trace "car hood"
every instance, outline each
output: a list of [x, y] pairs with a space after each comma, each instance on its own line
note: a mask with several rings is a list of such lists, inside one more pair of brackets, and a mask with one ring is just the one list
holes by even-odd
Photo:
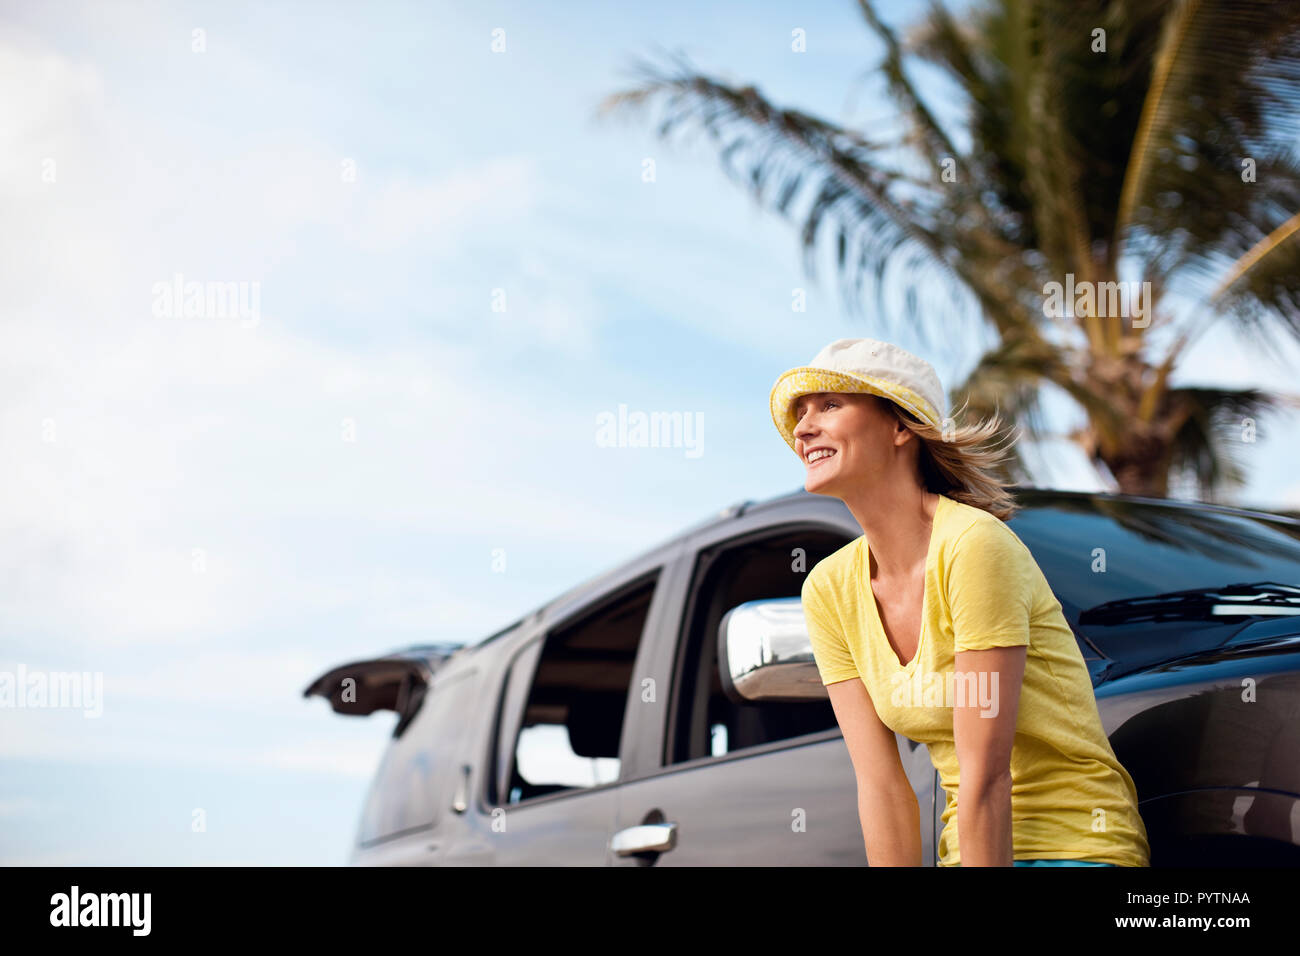
[[1089, 662], [1089, 669], [1093, 676], [1094, 686], [1143, 669], [1227, 649], [1248, 649], [1251, 644], [1265, 644], [1289, 637], [1300, 636], [1300, 617], [1291, 616], [1240, 621], [1175, 621], [1159, 623], [1146, 622], [1124, 625], [1083, 627], [1079, 629], [1088, 644], [1103, 656], [1100, 660]]

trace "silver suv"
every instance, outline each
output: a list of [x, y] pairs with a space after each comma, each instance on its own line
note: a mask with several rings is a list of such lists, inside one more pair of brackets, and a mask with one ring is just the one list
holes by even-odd
[[[349, 862], [364, 865], [866, 865], [852, 765], [811, 653], [798, 596], [808, 570], [862, 533], [841, 501], [801, 491], [765, 502], [736, 505], [616, 569], [582, 584], [476, 644], [416, 647], [331, 669], [306, 688], [346, 716], [393, 710], [397, 724], [364, 807]], [[1009, 524], [1034, 553], [1078, 639], [1112, 746], [1135, 780], [1155, 866], [1298, 865], [1300, 857], [1291, 825], [1300, 797], [1300, 522], [1278, 515], [1120, 496], [1014, 489], [1022, 509]], [[933, 866], [944, 799], [925, 747], [898, 736], [899, 753], [922, 810], [923, 859]], [[1243, 672], [1260, 682], [1257, 705], [1239, 707]], [[1107, 548], [1108, 574], [1087, 574], [1095, 547]]]

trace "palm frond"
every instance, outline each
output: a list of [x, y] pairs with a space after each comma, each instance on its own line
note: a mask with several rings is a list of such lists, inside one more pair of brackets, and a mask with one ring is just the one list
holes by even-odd
[[1245, 480], [1247, 473], [1240, 459], [1254, 440], [1260, 419], [1283, 403], [1282, 397], [1257, 389], [1237, 389], [1202, 387], [1182, 387], [1169, 390], [1168, 398], [1175, 427], [1167, 451], [1166, 472], [1172, 476], [1190, 477], [1195, 482], [1201, 499], [1212, 500], [1222, 493], [1240, 486]]
[[[1246, 390], [1168, 387], [1186, 349], [1203, 329], [1227, 318], [1265, 345], [1277, 329], [1300, 335], [1300, 4], [1278, 0], [976, 0], [956, 15], [939, 0], [906, 32], [885, 24], [869, 0], [858, 0], [862, 17], [885, 51], [876, 69], [903, 129], [866, 136], [800, 110], [777, 107], [752, 85], [732, 85], [701, 74], [679, 57], [674, 69], [645, 68], [641, 85], [606, 99], [601, 112], [665, 101], [668, 114], [657, 125], [663, 140], [686, 126], [702, 128], [714, 140], [726, 175], [779, 214], [798, 223], [804, 271], [814, 277], [820, 242], [828, 234], [844, 302], [852, 312], [873, 291], [877, 310], [869, 334], [885, 333], [901, 318], [922, 333], [965, 331], [970, 318], [996, 332], [997, 341], [952, 394], [976, 415], [1010, 417], [1036, 441], [1045, 435], [1037, 390], [1050, 382], [1075, 401], [1087, 417], [1077, 436], [1094, 461], [1130, 490], [1163, 495], [1170, 474], [1195, 475], [1205, 489], [1227, 488], [1242, 477], [1228, 423], [1269, 408], [1274, 397]], [[1048, 282], [1115, 282], [1122, 277], [1151, 283], [1151, 325], [1145, 330], [1093, 308], [1045, 315]], [[924, 103], [912, 57], [939, 67], [953, 83], [955, 101]], [[1164, 336], [1173, 340], [1163, 357], [1147, 355]], [[950, 155], [960, 175], [935, 175]], [[1180, 302], [1203, 303], [1189, 317]]]
[[946, 157], [955, 159], [959, 154], [949, 136], [917, 93], [904, 67], [902, 51], [894, 32], [888, 28], [876, 13], [870, 0], [859, 0], [859, 8], [869, 25], [884, 44], [886, 52], [885, 59], [880, 68], [887, 81], [889, 89], [908, 121], [913, 132], [912, 145], [928, 160], [937, 177], [943, 172], [942, 160]]
[[[1300, 134], [1300, 5], [1272, 0], [1182, 0], [1169, 6], [1151, 62], [1150, 81], [1145, 91], [1140, 121], [1134, 131], [1115, 222], [1116, 241], [1131, 241], [1138, 251], [1174, 241], [1192, 257], [1238, 256], [1253, 240], [1242, 242], [1242, 225], [1265, 222], [1271, 229], [1299, 208], [1285, 201], [1277, 208], [1279, 196], [1294, 195], [1297, 179], [1287, 157]], [[1273, 164], [1270, 176], [1251, 180], [1243, 174], [1243, 162]]]
[[[1043, 382], [1051, 382], [1076, 399], [1094, 407], [1098, 416], [1114, 415], [1113, 409], [1101, 402], [1077, 381], [1058, 348], [1038, 338], [1027, 337], [1003, 340], [983, 354], [961, 382], [949, 391], [951, 404], [965, 418], [976, 421], [991, 418], [1014, 422], [1021, 426], [1025, 438], [1035, 443], [1052, 436], [1047, 429], [1040, 403], [1040, 390]], [[1028, 474], [1028, 466], [1016, 446], [1011, 447], [1012, 468]]]
[[1211, 303], [1220, 303], [1236, 317], [1240, 328], [1254, 339], [1256, 346], [1266, 348], [1272, 344], [1270, 324], [1280, 318], [1290, 333], [1300, 339], [1300, 211], [1257, 242], [1235, 263], [1211, 298]]
[[[826, 227], [832, 232], [846, 307], [855, 308], [865, 281], [874, 287], [880, 320], [885, 327], [897, 312], [885, 298], [884, 271], [903, 246], [911, 253], [903, 280], [921, 287], [939, 284], [954, 293], [945, 314], [954, 325], [972, 317], [963, 312], [959, 293], [963, 285], [973, 288], [982, 305], [1004, 315], [1014, 307], [1007, 288], [990, 280], [991, 264], [978, 253], [990, 247], [977, 228], [982, 217], [955, 223], [950, 215], [938, 215], [945, 198], [930, 182], [925, 190], [906, 172], [891, 168], [886, 158], [898, 144], [880, 144], [807, 113], [776, 107], [753, 86], [735, 87], [696, 71], [682, 56], [671, 69], [641, 64], [642, 84], [606, 97], [597, 110], [603, 116], [627, 109], [641, 109], [655, 99], [665, 99], [676, 112], [660, 124], [660, 130], [673, 130], [695, 119], [718, 145], [724, 171], [760, 202], [785, 215], [800, 188], [813, 192], [800, 228], [804, 270], [814, 278], [817, 239]], [[921, 313], [905, 306], [898, 319], [920, 323]]]

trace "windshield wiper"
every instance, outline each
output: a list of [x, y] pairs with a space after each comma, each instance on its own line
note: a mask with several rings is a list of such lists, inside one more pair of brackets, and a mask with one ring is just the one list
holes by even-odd
[[1078, 620], [1079, 625], [1129, 623], [1145, 620], [1152, 621], [1283, 615], [1300, 615], [1300, 588], [1271, 582], [1232, 584], [1220, 587], [1192, 589], [1110, 601], [1082, 611]]

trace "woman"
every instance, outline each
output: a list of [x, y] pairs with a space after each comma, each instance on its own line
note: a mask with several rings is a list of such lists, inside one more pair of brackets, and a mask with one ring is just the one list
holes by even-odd
[[870, 866], [922, 865], [919, 808], [899, 758], [895, 733], [926, 744], [947, 796], [939, 847], [940, 865], [1149, 865], [1149, 848], [1133, 781], [1117, 759], [1101, 724], [1089, 675], [1061, 608], [1031, 554], [1005, 521], [1017, 507], [1004, 486], [988, 474], [998, 452], [982, 444], [996, 429], [995, 421], [962, 430], [945, 417], [945, 392], [931, 365], [894, 345], [869, 339], [840, 339], [823, 349], [811, 364], [783, 373], [771, 392], [772, 420], [806, 466], [806, 491], [842, 499], [865, 534], [816, 565], [805, 580], [802, 598], [814, 655], [854, 766], [864, 843]]

